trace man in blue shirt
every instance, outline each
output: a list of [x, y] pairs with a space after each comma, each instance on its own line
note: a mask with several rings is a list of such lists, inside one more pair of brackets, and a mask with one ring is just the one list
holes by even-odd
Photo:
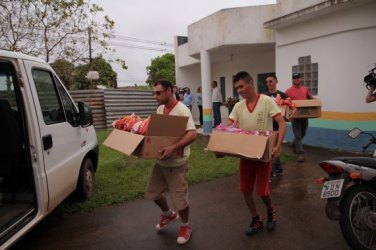
[[191, 112], [192, 110], [192, 108], [194, 101], [193, 95], [190, 92], [190, 88], [186, 87], [185, 90], [184, 98], [183, 102], [190, 110]]

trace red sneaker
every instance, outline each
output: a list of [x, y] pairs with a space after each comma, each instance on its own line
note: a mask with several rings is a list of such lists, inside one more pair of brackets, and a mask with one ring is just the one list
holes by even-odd
[[177, 244], [181, 245], [184, 244], [189, 241], [192, 231], [191, 225], [186, 225], [188, 226], [181, 226], [179, 231], [179, 235], [177, 239]]
[[257, 216], [253, 218], [251, 223], [247, 229], [246, 232], [247, 235], [253, 235], [260, 231], [263, 227], [263, 222], [261, 217], [259, 216]]
[[170, 216], [166, 216], [163, 214], [160, 215], [160, 221], [156, 226], [156, 228], [158, 231], [163, 229], [166, 225], [178, 219], [179, 217], [177, 213], [173, 211], [172, 210], [172, 214]]

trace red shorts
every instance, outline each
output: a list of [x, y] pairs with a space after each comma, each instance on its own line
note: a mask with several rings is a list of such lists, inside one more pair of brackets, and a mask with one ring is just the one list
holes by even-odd
[[240, 159], [240, 186], [239, 188], [241, 192], [253, 192], [254, 186], [256, 181], [257, 194], [261, 197], [268, 196], [270, 195], [270, 186], [269, 181], [272, 165], [272, 161], [266, 162], [262, 162], [244, 159]]

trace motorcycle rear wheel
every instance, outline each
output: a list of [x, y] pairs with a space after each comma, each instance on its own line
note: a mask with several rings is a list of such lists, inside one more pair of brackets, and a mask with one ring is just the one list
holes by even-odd
[[343, 198], [340, 206], [341, 212], [340, 225], [342, 233], [348, 244], [354, 249], [363, 249], [370, 250], [368, 249], [376, 250], [376, 190], [370, 186], [362, 185], [357, 185], [349, 189]]

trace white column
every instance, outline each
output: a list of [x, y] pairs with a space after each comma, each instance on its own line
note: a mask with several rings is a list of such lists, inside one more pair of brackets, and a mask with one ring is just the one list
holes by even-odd
[[205, 51], [200, 51], [201, 71], [201, 79], [202, 91], [203, 113], [203, 126], [204, 134], [210, 134], [212, 131], [212, 107], [211, 94], [212, 90], [211, 83], [211, 63], [210, 56], [209, 52]]

